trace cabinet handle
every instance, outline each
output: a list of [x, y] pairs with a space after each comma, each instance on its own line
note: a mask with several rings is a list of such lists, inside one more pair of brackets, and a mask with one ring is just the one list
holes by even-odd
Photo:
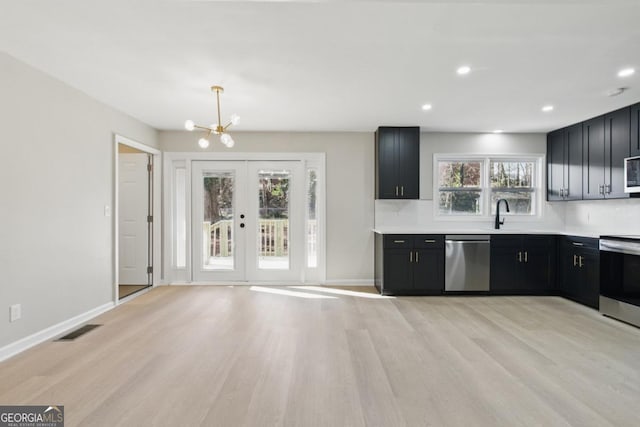
[[395, 188], [395, 195], [398, 196], [399, 194], [399, 190], [397, 185]]
[[577, 255], [574, 254], [573, 257], [573, 266], [575, 267], [577, 264]]
[[405, 240], [395, 240], [392, 242], [397, 243], [405, 243]]
[[583, 263], [583, 256], [579, 256], [579, 267], [582, 268], [584, 264]]
[[417, 250], [415, 254], [415, 259], [416, 263], [419, 263], [419, 253]]
[[404, 196], [404, 187], [402, 186], [400, 187], [401, 191], [401, 196]]
[[605, 184], [605, 193], [607, 194], [611, 194], [611, 184], [607, 184], [606, 186]]
[[572, 242], [572, 245], [575, 246], [584, 246], [584, 243], [576, 242]]
[[528, 251], [525, 251], [524, 254], [524, 262], [527, 263], [528, 261]]
[[413, 260], [413, 253], [414, 252], [410, 251], [410, 261], [412, 264]]
[[518, 261], [521, 262], [522, 262], [522, 252], [519, 251], [518, 254]]
[[424, 242], [427, 243], [434, 243], [437, 242], [433, 239], [425, 239]]

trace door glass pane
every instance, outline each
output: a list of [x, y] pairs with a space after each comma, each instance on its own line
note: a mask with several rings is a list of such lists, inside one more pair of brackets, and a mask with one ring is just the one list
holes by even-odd
[[260, 170], [258, 174], [258, 195], [259, 201], [258, 224], [258, 269], [277, 269], [288, 270], [290, 265], [289, 254], [289, 205], [290, 171], [271, 171]]
[[317, 246], [318, 236], [317, 211], [317, 195], [316, 191], [317, 183], [317, 173], [315, 169], [309, 168], [307, 171], [307, 180], [308, 184], [307, 193], [307, 268], [316, 268], [318, 264], [318, 250]]
[[203, 249], [202, 268], [206, 270], [234, 270], [234, 247], [233, 243], [234, 235], [233, 210], [234, 184], [234, 172], [203, 172], [203, 204], [202, 241]]

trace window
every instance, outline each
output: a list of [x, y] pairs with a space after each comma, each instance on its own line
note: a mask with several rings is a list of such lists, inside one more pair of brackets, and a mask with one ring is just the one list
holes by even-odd
[[500, 156], [482, 157], [478, 156], [434, 155], [435, 180], [437, 209], [438, 216], [451, 216], [484, 217], [495, 214], [496, 200], [505, 199], [509, 202], [510, 211], [508, 215], [527, 216], [539, 215], [537, 197], [538, 199], [541, 178], [538, 174], [543, 156], [524, 156], [517, 158]]
[[478, 161], [443, 161], [438, 162], [439, 184], [439, 209], [441, 214], [466, 214], [477, 215], [482, 213], [482, 185], [481, 181], [482, 173], [482, 162]]
[[510, 207], [510, 213], [516, 215], [530, 215], [535, 213], [534, 208], [534, 190], [533, 181], [535, 165], [534, 161], [505, 161], [492, 159], [490, 162], [491, 206], [491, 214], [494, 215], [496, 210], [496, 202], [500, 199], [506, 199]]

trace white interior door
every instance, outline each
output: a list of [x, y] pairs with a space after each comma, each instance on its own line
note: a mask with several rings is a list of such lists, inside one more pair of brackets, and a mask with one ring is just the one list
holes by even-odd
[[245, 280], [245, 245], [244, 224], [241, 222], [246, 210], [245, 182], [246, 176], [246, 161], [193, 161], [192, 166], [192, 237], [193, 247], [192, 256], [193, 280], [201, 282], [214, 281], [238, 281]]
[[149, 284], [149, 275], [146, 270], [149, 265], [149, 225], [147, 220], [149, 213], [149, 173], [147, 167], [149, 160], [149, 155], [145, 153], [120, 153], [118, 157], [119, 161], [118, 177], [119, 181], [118, 187], [119, 257], [119, 284], [144, 285]]
[[214, 281], [300, 281], [304, 259], [304, 175], [301, 161], [193, 161], [192, 166], [192, 202], [193, 280], [201, 282]]

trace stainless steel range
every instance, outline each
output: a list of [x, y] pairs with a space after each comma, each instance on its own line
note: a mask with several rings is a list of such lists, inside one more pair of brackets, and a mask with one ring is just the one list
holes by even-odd
[[600, 313], [640, 327], [640, 236], [601, 236], [600, 241]]

